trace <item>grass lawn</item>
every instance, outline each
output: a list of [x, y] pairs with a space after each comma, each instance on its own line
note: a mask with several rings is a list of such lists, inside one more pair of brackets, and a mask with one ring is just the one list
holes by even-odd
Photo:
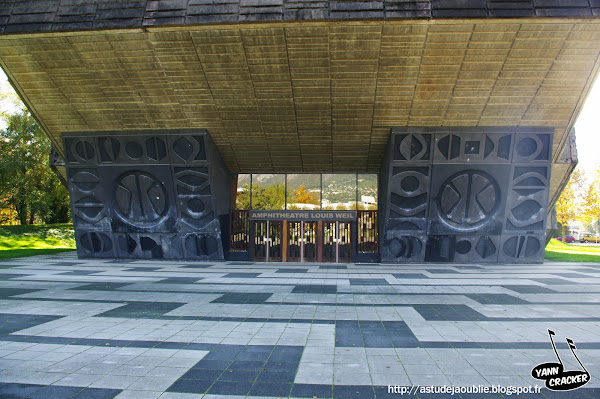
[[66, 251], [75, 249], [74, 233], [72, 224], [55, 224], [53, 225], [34, 225], [0, 226], [0, 259], [46, 254]]
[[591, 244], [576, 245], [564, 243], [555, 239], [551, 239], [545, 250], [545, 258], [549, 260], [568, 262], [600, 262], [600, 247], [589, 245]]

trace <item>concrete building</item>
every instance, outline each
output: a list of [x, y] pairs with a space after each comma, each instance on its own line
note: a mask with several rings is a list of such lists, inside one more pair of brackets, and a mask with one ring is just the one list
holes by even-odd
[[[56, 167], [69, 185], [79, 256], [88, 257], [228, 259], [276, 261], [493, 262], [542, 262], [548, 208], [554, 203], [574, 165], [573, 125], [598, 70], [600, 50], [600, 1], [389, 0], [377, 1], [207, 0], [137, 1], [97, 0], [3, 1], [0, 5], [0, 63], [20, 95], [54, 143]], [[360, 200], [377, 196], [377, 210]], [[310, 203], [313, 210], [301, 209], [292, 203]]]

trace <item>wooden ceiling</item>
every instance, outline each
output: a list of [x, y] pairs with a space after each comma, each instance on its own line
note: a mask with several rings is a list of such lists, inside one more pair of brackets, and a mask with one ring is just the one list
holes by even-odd
[[555, 151], [567, 134], [595, 76], [600, 52], [600, 20], [585, 19], [534, 19], [305, 22], [179, 27], [10, 35], [0, 36], [0, 62], [27, 104], [59, 147], [62, 132], [207, 128], [231, 172], [355, 171], [378, 171], [392, 126], [550, 126], [555, 128]]

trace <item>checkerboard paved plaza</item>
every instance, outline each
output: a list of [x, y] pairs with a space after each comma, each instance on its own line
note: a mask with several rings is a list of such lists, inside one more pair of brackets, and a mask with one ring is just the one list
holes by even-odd
[[[493, 265], [489, 266], [350, 264], [340, 265], [273, 263], [81, 260], [71, 253], [0, 261], [0, 398], [213, 398], [265, 397], [324, 398], [401, 398], [399, 393], [388, 393], [388, 385], [521, 386], [544, 385], [529, 375], [534, 365], [557, 361], [546, 330], [551, 328], [565, 369], [581, 369], [564, 340], [569, 336], [577, 346], [577, 355], [592, 377], [584, 387], [566, 394], [549, 392], [524, 397], [600, 398], [600, 264]], [[505, 397], [509, 395], [459, 395], [472, 398]], [[442, 398], [451, 396], [418, 394], [412, 396]]]

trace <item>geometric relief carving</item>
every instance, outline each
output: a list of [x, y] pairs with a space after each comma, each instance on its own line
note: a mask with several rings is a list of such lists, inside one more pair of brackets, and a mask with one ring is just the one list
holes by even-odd
[[210, 182], [210, 176], [206, 167], [187, 168], [181, 167], [173, 167], [177, 196], [177, 204], [179, 213], [180, 221], [189, 228], [216, 231], [218, 230], [219, 224], [212, 207], [212, 200]]
[[78, 236], [77, 244], [78, 253], [84, 256], [99, 257], [108, 257], [113, 256], [113, 245], [110, 232], [86, 231], [78, 232], [77, 236]]
[[73, 211], [74, 215], [88, 223], [93, 225], [98, 223], [102, 219], [106, 216], [105, 208], [103, 203], [96, 199], [92, 197], [84, 197], [74, 202], [73, 207]]
[[73, 174], [70, 178], [71, 187], [75, 188], [82, 192], [92, 192], [98, 185], [100, 181], [96, 169], [71, 169], [72, 172], [73, 170]]
[[432, 262], [450, 262], [467, 263], [476, 262], [480, 263], [485, 262], [497, 262], [499, 248], [500, 236], [472, 236], [447, 235], [443, 236], [428, 236], [425, 260]]
[[485, 236], [456, 236], [454, 259], [455, 262], [476, 262], [480, 263], [487, 262], [496, 262], [498, 258], [498, 254], [500, 242], [500, 236]]
[[[145, 258], [180, 258], [185, 257], [223, 259], [223, 250], [220, 238], [221, 229], [219, 219], [222, 213], [228, 212], [226, 206], [221, 206], [219, 215], [214, 208], [213, 185], [218, 192], [228, 193], [229, 182], [224, 179], [213, 182], [214, 177], [210, 172], [212, 167], [221, 177], [228, 174], [206, 132], [191, 132], [187, 135], [178, 130], [174, 135], [164, 131], [158, 134], [142, 132], [125, 135], [102, 132], [96, 136], [87, 132], [84, 136], [63, 137], [67, 160], [67, 173], [79, 256]], [[223, 198], [224, 203], [229, 204], [229, 199]]]
[[98, 137], [98, 144], [100, 156], [100, 162], [104, 164], [119, 163], [148, 164], [154, 164], [158, 162], [166, 163], [167, 159], [167, 149], [165, 139], [157, 136], [143, 137], [116, 136], [112, 137]]
[[115, 138], [111, 137], [99, 137], [98, 140], [98, 144], [100, 156], [100, 162], [111, 163], [117, 161], [118, 155], [120, 151], [121, 146], [119, 141]]
[[119, 257], [143, 258], [152, 259], [177, 258], [181, 257], [180, 241], [178, 234], [159, 234], [127, 233], [125, 234], [117, 234], [116, 237]]
[[77, 137], [78, 138], [68, 138], [64, 140], [65, 146], [66, 159], [67, 163], [92, 164], [96, 163], [97, 160], [95, 147], [93, 139]]
[[537, 261], [544, 253], [545, 242], [543, 233], [536, 235], [520, 235], [512, 236], [508, 235], [504, 236], [499, 259], [501, 261]]
[[134, 225], [141, 225], [154, 222], [165, 215], [168, 209], [168, 197], [167, 192], [162, 182], [154, 176], [148, 173], [140, 171], [129, 171], [120, 176], [117, 180], [117, 184], [115, 190], [116, 203], [119, 215], [126, 221]]
[[104, 229], [108, 228], [107, 214], [105, 205], [99, 197], [102, 192], [100, 185], [100, 180], [98, 176], [98, 172], [96, 168], [72, 168], [70, 167], [67, 174], [68, 178], [73, 221], [75, 227], [94, 228]]
[[382, 186], [388, 191], [379, 195], [386, 200], [381, 209], [385, 211], [380, 238], [382, 261], [403, 262], [424, 260], [430, 262], [493, 262], [526, 259], [535, 263], [543, 260], [543, 238], [539, 236], [544, 230], [549, 188], [552, 129], [523, 127], [488, 128], [484, 127], [445, 128], [392, 128], [390, 142], [393, 148], [387, 151], [382, 166]]
[[516, 139], [515, 150], [513, 158], [513, 162], [525, 162], [550, 161], [551, 135], [549, 134], [517, 134]]
[[495, 179], [487, 173], [480, 170], [467, 169], [456, 173], [447, 178], [440, 187], [437, 199], [437, 207], [441, 220], [456, 230], [472, 230], [484, 225], [490, 221], [498, 211], [501, 203], [501, 195], [499, 186]]
[[392, 178], [391, 176], [389, 185], [390, 195], [390, 201], [388, 209], [388, 216], [395, 225], [395, 230], [424, 230], [426, 225], [427, 209], [429, 199], [430, 177], [430, 166], [403, 167], [393, 167]]
[[428, 236], [427, 239], [425, 257], [425, 261], [430, 262], [450, 262], [454, 261], [456, 237], [454, 236]]
[[193, 168], [185, 167], [174, 167], [174, 172], [176, 187], [178, 195], [211, 195], [210, 186], [210, 180], [207, 167], [197, 167]]
[[411, 134], [400, 134], [395, 136], [394, 155], [394, 160], [409, 161], [425, 161], [430, 160], [431, 134], [420, 134], [415, 133]]
[[550, 171], [548, 166], [514, 165], [512, 171], [507, 210], [507, 217], [506, 230], [531, 230], [540, 231], [544, 230], [544, 225], [546, 213], [546, 205], [548, 198], [549, 175]]
[[172, 139], [172, 149], [173, 149], [171, 161], [174, 163], [193, 163], [197, 161], [206, 161], [206, 149], [203, 135], [202, 136], [193, 135], [195, 136], [185, 136], [177, 137]]
[[184, 250], [186, 258], [193, 258], [208, 259], [213, 257], [219, 253], [220, 245], [220, 239], [218, 235], [206, 234], [187, 234], [184, 238]]
[[475, 162], [484, 162], [505, 163], [510, 162], [511, 147], [513, 134], [476, 134], [472, 133], [460, 134], [459, 132], [450, 134], [436, 134], [435, 162], [450, 162], [454, 163]]
[[422, 261], [424, 257], [425, 244], [424, 235], [409, 235], [405, 233], [395, 232], [388, 232], [385, 237], [381, 255], [383, 261], [400, 262], [398, 261], [413, 262]]

